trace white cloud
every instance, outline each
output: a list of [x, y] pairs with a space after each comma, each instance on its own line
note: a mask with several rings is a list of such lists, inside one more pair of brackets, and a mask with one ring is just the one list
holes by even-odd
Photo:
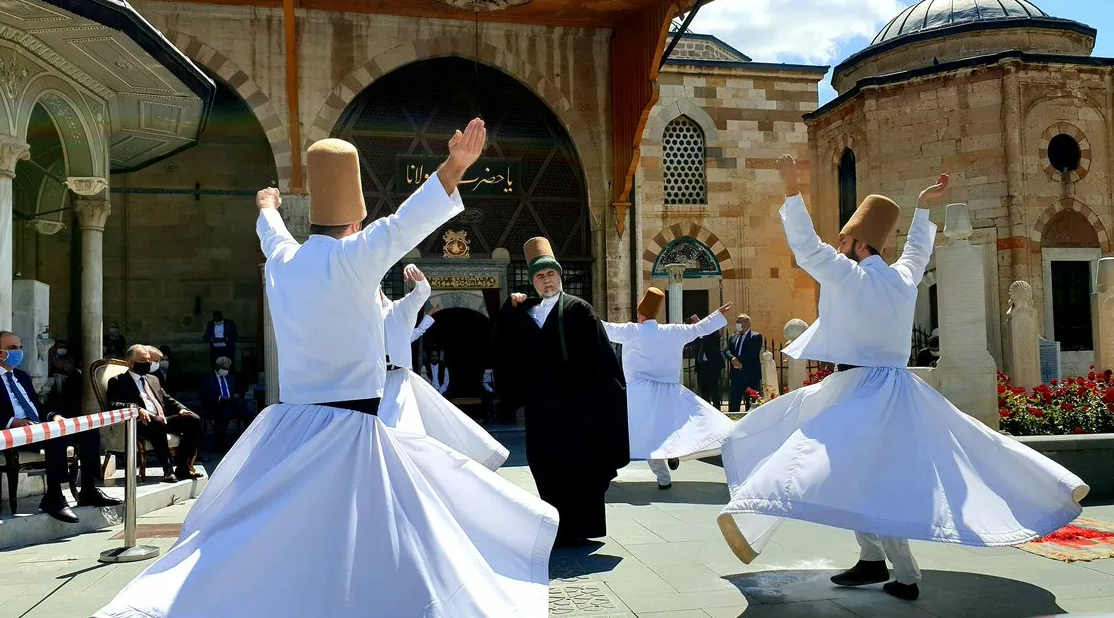
[[854, 37], [865, 37], [869, 42], [885, 24], [899, 13], [912, 0], [715, 0], [700, 9], [689, 29], [694, 32], [715, 35], [757, 61], [774, 62], [800, 62], [816, 64], [832, 64], [858, 49], [843, 50], [841, 46]]

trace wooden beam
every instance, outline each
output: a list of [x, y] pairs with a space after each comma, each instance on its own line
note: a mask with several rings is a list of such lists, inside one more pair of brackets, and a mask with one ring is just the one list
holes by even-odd
[[299, 60], [297, 44], [297, 28], [295, 10], [295, 0], [284, 0], [284, 11], [286, 78], [286, 91], [289, 114], [289, 137], [291, 145], [292, 167], [290, 193], [303, 196], [306, 192], [301, 155], [302, 146], [300, 132], [299, 93]]

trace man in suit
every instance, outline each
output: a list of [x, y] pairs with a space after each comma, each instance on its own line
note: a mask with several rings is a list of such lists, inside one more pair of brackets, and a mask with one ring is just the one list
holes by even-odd
[[728, 345], [724, 352], [724, 356], [730, 364], [730, 379], [729, 412], [736, 412], [740, 411], [740, 405], [744, 400], [747, 411], [751, 406], [751, 398], [746, 392], [748, 388], [761, 392], [761, 352], [763, 348], [763, 340], [761, 335], [752, 331], [750, 316], [741, 313], [736, 320], [736, 333], [730, 337]]
[[[34, 443], [31, 448], [44, 450], [46, 459], [47, 489], [40, 503], [40, 509], [54, 518], [67, 523], [76, 523], [80, 520], [66, 502], [61, 486], [67, 479], [67, 445], [74, 442], [80, 450], [81, 484], [78, 506], [106, 507], [120, 505], [121, 501], [107, 497], [95, 486], [99, 470], [100, 440], [99, 431], [90, 430]], [[20, 337], [8, 331], [0, 331], [0, 381], [3, 385], [3, 394], [0, 398], [0, 428], [8, 429], [63, 419], [62, 415], [47, 410], [41, 405], [29, 374], [15, 368], [24, 360]]]
[[[148, 377], [156, 363], [152, 363], [148, 346], [136, 344], [128, 348], [124, 358], [128, 363], [130, 371], [110, 379], [107, 388], [107, 397], [112, 407], [140, 406], [138, 435], [150, 441], [163, 466], [164, 472], [163, 482], [173, 483], [180, 479], [200, 478], [201, 474], [190, 471], [190, 460], [195, 453], [199, 442], [201, 423], [200, 417], [167, 394], [157, 380]], [[167, 435], [168, 431], [179, 436], [180, 442], [176, 452], [175, 466], [172, 470]]]
[[[695, 343], [695, 351], [698, 395], [713, 405], [717, 410], [721, 409], [722, 399], [720, 384], [723, 369], [726, 363], [721, 352], [721, 333], [718, 331], [698, 338]], [[696, 324], [700, 322], [700, 317], [694, 314], [690, 318], [690, 324]]]
[[224, 450], [226, 435], [230, 421], [234, 419], [247, 420], [251, 416], [243, 402], [234, 376], [230, 374], [231, 360], [225, 356], [217, 359], [214, 371], [207, 375], [202, 384], [200, 395], [205, 414], [214, 420], [215, 446], [217, 450]]
[[236, 353], [236, 346], [238, 339], [238, 331], [235, 323], [231, 320], [226, 320], [221, 311], [214, 311], [211, 321], [207, 325], [203, 340], [210, 345], [210, 362], [214, 364], [217, 358], [226, 357], [234, 362]]
[[172, 396], [177, 396], [177, 391], [180, 384], [181, 376], [181, 370], [177, 363], [172, 362], [171, 356], [172, 352], [169, 346], [163, 345], [152, 351], [152, 362], [158, 362], [159, 368], [153, 372], [159, 379], [165, 392]]

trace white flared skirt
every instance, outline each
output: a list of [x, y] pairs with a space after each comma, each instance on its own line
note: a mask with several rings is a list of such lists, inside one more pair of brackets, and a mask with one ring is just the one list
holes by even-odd
[[731, 497], [718, 519], [720, 528], [735, 554], [749, 564], [762, 550], [784, 517], [884, 536], [980, 546], [1011, 546], [1042, 537], [1066, 525], [1081, 513], [1080, 501], [1089, 490], [1079, 477], [1045, 456], [961, 412], [933, 388], [904, 368], [858, 368], [830, 375], [820, 383], [796, 390], [755, 409], [735, 424], [721, 451]]
[[556, 510], [528, 492], [428, 436], [389, 429], [375, 416], [323, 406], [278, 404], [265, 409], [221, 462], [187, 517], [177, 543], [94, 615], [98, 618], [326, 617], [447, 618], [506, 616], [545, 618], [548, 610], [548, 560], [559, 522]]
[[393, 369], [388, 371], [379, 416], [387, 426], [410, 432], [428, 435], [492, 470], [498, 469], [508, 458], [509, 451], [471, 418], [450, 402], [422, 377], [409, 369]]
[[734, 424], [728, 417], [681, 384], [644, 380], [639, 380], [627, 384], [630, 457], [634, 459], [690, 459], [716, 455]]

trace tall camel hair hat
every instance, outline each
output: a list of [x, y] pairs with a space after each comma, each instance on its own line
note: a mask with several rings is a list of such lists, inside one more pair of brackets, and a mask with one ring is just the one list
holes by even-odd
[[896, 226], [900, 209], [891, 199], [880, 195], [868, 195], [862, 202], [840, 232], [840, 238], [850, 236], [865, 243], [880, 253], [888, 242]]
[[358, 152], [354, 145], [344, 140], [329, 138], [315, 142], [308, 148], [307, 157], [308, 187], [310, 196], [310, 207], [309, 220], [312, 225], [339, 226], [362, 222], [367, 215], [362, 189]]
[[655, 287], [649, 287], [637, 307], [637, 313], [648, 319], [656, 319], [664, 302], [665, 296], [663, 291]]
[[535, 237], [526, 241], [523, 248], [529, 270], [530, 277], [532, 278], [539, 272], [546, 269], [553, 269], [561, 273], [563, 272], [561, 265], [555, 258], [550, 242], [545, 237]]

